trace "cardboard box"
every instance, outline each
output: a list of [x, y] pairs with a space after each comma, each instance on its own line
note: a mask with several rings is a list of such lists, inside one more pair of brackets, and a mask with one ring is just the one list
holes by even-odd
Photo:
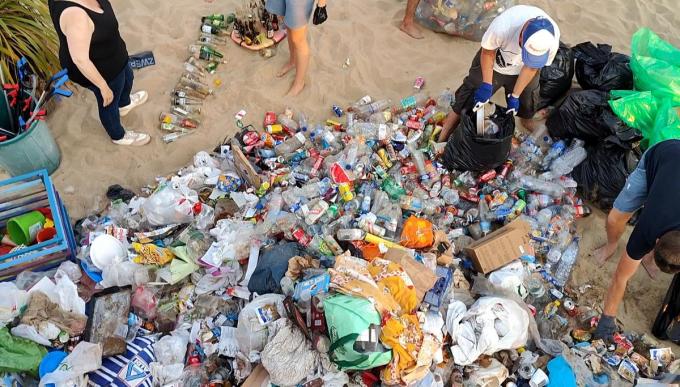
[[438, 278], [430, 269], [426, 268], [423, 264], [416, 261], [407, 251], [390, 247], [384, 257], [384, 259], [394, 262], [402, 266], [413, 282], [417, 298], [419, 302], [422, 300], [426, 292], [434, 286]]
[[471, 258], [475, 268], [478, 272], [485, 274], [489, 273], [526, 254], [533, 254], [533, 250], [530, 244], [530, 225], [522, 220], [518, 219], [480, 239], [476, 241], [465, 249], [467, 256]]

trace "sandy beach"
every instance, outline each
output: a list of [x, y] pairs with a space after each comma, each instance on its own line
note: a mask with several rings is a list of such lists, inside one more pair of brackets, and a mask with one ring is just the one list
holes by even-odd
[[[128, 115], [123, 121], [128, 129], [147, 132], [154, 137], [150, 145], [140, 148], [123, 147], [112, 144], [99, 122], [93, 93], [81, 89], [70, 99], [61, 102], [48, 121], [64, 155], [61, 166], [53, 176], [74, 220], [106, 206], [105, 192], [109, 185], [120, 184], [137, 192], [140, 187], [154, 182], [155, 177], [169, 173], [188, 163], [197, 151], [212, 148], [235, 131], [234, 114], [243, 108], [247, 113], [244, 121], [260, 127], [265, 110], [280, 112], [287, 106], [296, 111], [304, 111], [313, 121], [331, 117], [331, 104], [345, 105], [367, 94], [377, 98], [387, 97], [397, 99], [411, 93], [415, 76], [423, 76], [426, 81], [425, 91], [436, 94], [446, 87], [456, 89], [466, 73], [479, 43], [426, 31], [424, 40], [415, 40], [397, 30], [406, 1], [392, 0], [328, 0], [329, 20], [321, 26], [310, 26], [312, 60], [306, 90], [296, 98], [283, 97], [293, 78], [292, 73], [280, 80], [274, 76], [288, 58], [288, 45], [281, 45], [275, 58], [265, 59], [255, 53], [230, 44], [222, 49], [229, 63], [220, 67], [215, 77], [223, 81], [214, 96], [206, 101], [200, 133], [166, 145], [160, 139], [162, 134], [158, 128], [158, 115], [169, 107], [169, 93], [182, 71], [182, 63], [187, 56], [186, 47], [197, 37], [200, 15], [232, 12], [241, 2], [237, 0], [216, 0], [211, 3], [200, 0], [112, 0], [129, 53], [153, 50], [157, 65], [135, 72], [135, 90], [143, 89], [149, 91], [149, 102]], [[649, 27], [676, 46], [680, 44], [680, 15], [673, 0], [640, 1], [626, 0], [579, 0], [564, 2], [542, 0], [525, 2], [542, 7], [558, 22], [564, 43], [575, 44], [585, 41], [611, 44], [615, 51], [629, 53], [631, 35], [640, 27]], [[605, 241], [604, 215], [597, 210], [594, 215], [579, 222], [579, 231], [583, 236], [579, 261], [572, 278], [575, 284], [593, 286], [584, 297], [600, 304], [619, 255], [604, 265], [597, 264], [588, 254]], [[652, 281], [641, 268], [632, 280], [619, 317], [627, 330], [648, 332], [671, 278], [668, 274]], [[347, 57], [350, 61], [350, 68], [342, 68]]]

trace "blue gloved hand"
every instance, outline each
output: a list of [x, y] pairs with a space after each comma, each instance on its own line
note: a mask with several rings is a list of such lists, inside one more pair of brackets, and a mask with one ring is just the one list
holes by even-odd
[[617, 327], [615, 317], [609, 316], [602, 314], [599, 321], [598, 325], [593, 335], [595, 339], [601, 339], [607, 341], [611, 341], [613, 334], [617, 331]]
[[513, 115], [517, 115], [520, 106], [520, 102], [519, 98], [512, 95], [513, 94], [508, 94], [506, 99], [507, 103], [507, 112], [508, 114], [512, 113]]
[[493, 85], [485, 82], [484, 81], [477, 89], [474, 94], [475, 108], [474, 106], [473, 111], [476, 111], [481, 108], [484, 104], [488, 103], [493, 94]]

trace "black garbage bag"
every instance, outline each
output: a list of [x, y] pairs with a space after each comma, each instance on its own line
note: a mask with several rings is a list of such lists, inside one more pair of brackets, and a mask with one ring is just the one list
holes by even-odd
[[573, 47], [574, 56], [576, 60], [575, 67], [575, 72], [577, 80], [583, 89], [595, 89], [603, 91], [620, 90], [629, 90], [633, 89], [633, 76], [630, 66], [630, 57], [620, 53], [611, 52], [612, 46], [605, 44], [599, 44], [596, 46], [589, 42], [585, 42]]
[[629, 148], [627, 143], [621, 141], [614, 135], [597, 144], [591, 145], [586, 147], [588, 155], [586, 159], [574, 168], [571, 175], [578, 184], [578, 188], [583, 198], [591, 201], [604, 210], [611, 208], [616, 198], [625, 185], [627, 177], [637, 167], [638, 159], [633, 150]]
[[565, 95], [569, 91], [571, 87], [574, 74], [574, 55], [570, 47], [560, 41], [560, 46], [551, 65], [542, 68], [540, 73], [539, 86], [539, 100], [537, 101], [536, 110], [552, 105]]
[[479, 172], [488, 170], [499, 166], [506, 161], [510, 150], [515, 127], [515, 122], [513, 114], [506, 114], [506, 108], [498, 106], [493, 114], [488, 118], [499, 127], [498, 133], [489, 137], [481, 137], [477, 135], [476, 126], [476, 113], [471, 110], [462, 112], [460, 122], [446, 145], [442, 161], [447, 169], [467, 170]]
[[298, 243], [294, 242], [286, 242], [266, 247], [261, 251], [256, 268], [251, 277], [248, 283], [248, 289], [252, 292], [257, 292], [258, 294], [277, 293], [281, 293], [281, 289], [280, 282], [288, 269], [288, 262], [292, 257], [304, 255], [304, 251]]
[[652, 333], [658, 338], [662, 340], [670, 340], [680, 344], [680, 274], [676, 274], [673, 278], [662, 305], [658, 313], [652, 328]]
[[628, 126], [613, 113], [608, 103], [610, 93], [598, 90], [581, 90], [569, 94], [559, 107], [552, 111], [546, 122], [550, 136], [554, 138], [565, 139], [579, 138], [590, 144], [596, 143], [612, 135], [617, 135], [622, 141], [637, 141], [640, 137], [639, 131]]

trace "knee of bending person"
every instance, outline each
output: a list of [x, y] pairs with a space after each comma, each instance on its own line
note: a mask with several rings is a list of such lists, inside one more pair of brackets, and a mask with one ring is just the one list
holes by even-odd
[[306, 42], [306, 27], [300, 27], [302, 28], [292, 29], [291, 28], [288, 38], [295, 44], [299, 44], [305, 42]]
[[661, 271], [671, 274], [680, 273], [680, 230], [674, 230], [666, 233], [660, 237], [657, 241], [654, 252], [654, 258], [655, 262]]

